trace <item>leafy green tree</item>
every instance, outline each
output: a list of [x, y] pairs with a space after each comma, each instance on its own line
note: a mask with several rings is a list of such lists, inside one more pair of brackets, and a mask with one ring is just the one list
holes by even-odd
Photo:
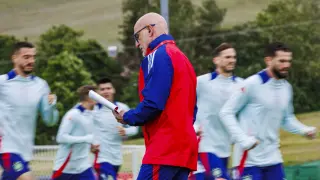
[[[288, 79], [294, 88], [294, 104], [297, 112], [302, 112], [316, 110], [320, 110], [320, 103], [314, 100], [320, 98], [320, 87], [318, 82], [320, 61], [320, 48], [318, 40], [320, 36], [320, 25], [318, 22], [320, 15], [319, 7], [314, 0], [307, 1], [291, 0], [279, 0], [273, 2], [257, 16], [256, 20], [236, 27], [230, 30], [230, 35], [224, 37], [220, 40], [235, 43], [238, 56], [238, 65], [237, 74], [241, 76], [246, 77], [265, 67], [263, 59], [263, 51], [266, 44], [275, 41], [280, 41], [289, 45], [293, 52], [293, 62], [291, 71]], [[312, 94], [312, 99], [308, 96]]]
[[221, 33], [225, 33], [227, 32], [221, 29], [221, 24], [224, 18], [227, 11], [226, 9], [220, 8], [217, 4], [215, 0], [204, 0], [201, 5], [202, 6], [195, 7], [196, 11], [195, 17], [194, 21], [196, 22], [195, 26], [191, 29], [192, 33], [190, 33], [190, 37], [184, 38], [178, 41], [178, 45], [186, 44], [190, 47], [185, 48], [182, 45], [183, 49], [182, 50], [186, 53], [193, 65], [195, 69], [198, 74], [202, 74], [212, 69], [212, 54], [213, 50], [217, 45], [221, 43], [221, 37], [218, 35]]
[[13, 65], [11, 61], [12, 49], [13, 45], [19, 40], [14, 37], [15, 36], [0, 35], [0, 74], [4, 74], [11, 70], [13, 67]]
[[91, 74], [85, 69], [84, 64], [81, 59], [77, 58], [76, 56], [71, 53], [64, 51], [58, 55], [49, 59], [48, 62], [48, 66], [43, 70], [42, 77], [46, 79], [51, 88], [53, 92], [57, 94], [59, 101], [57, 105], [62, 114], [67, 110], [73, 106], [77, 101], [77, 96], [76, 91], [80, 86], [88, 84], [94, 84], [91, 78]]
[[[320, 98], [320, 92], [319, 94], [320, 87], [317, 79], [320, 78], [318, 73], [316, 73], [320, 63], [320, 44], [315, 42], [320, 36], [320, 24], [317, 23], [320, 17], [320, 8], [317, 1], [313, 0], [308, 1], [290, 0], [283, 0], [281, 1], [276, 1], [269, 5], [268, 8], [259, 14], [255, 22], [257, 27], [263, 29], [261, 32], [261, 39], [266, 39], [270, 42], [275, 41], [281, 41], [287, 43], [293, 51], [293, 64], [289, 79], [294, 88], [294, 102], [297, 112], [311, 111], [320, 109], [320, 103], [314, 100]], [[312, 94], [313, 98], [309, 98], [310, 94]]]
[[59, 26], [54, 26], [46, 32], [40, 36], [40, 40], [37, 44], [39, 53], [38, 67], [38, 71], [42, 71], [48, 62], [47, 61], [50, 57], [54, 57], [64, 51], [70, 52], [74, 54], [83, 61], [85, 67], [92, 75], [92, 79], [95, 81], [103, 76], [118, 78], [121, 72], [123, 71], [122, 66], [119, 62], [115, 60], [110, 58], [104, 48], [95, 40], [91, 39], [87, 40], [83, 40], [82, 38], [84, 34], [83, 31], [74, 30], [64, 24]]
[[120, 99], [122, 102], [126, 102], [129, 106], [130, 107], [136, 107], [139, 102], [138, 87], [138, 74], [137, 72], [133, 72], [128, 83], [127, 84], [123, 89], [123, 93], [121, 97], [120, 95]]
[[[58, 98], [57, 105], [60, 114], [60, 118], [70, 109], [78, 102], [78, 97], [76, 91], [79, 87], [83, 85], [94, 84], [91, 78], [91, 74], [85, 69], [84, 64], [81, 60], [71, 53], [65, 51], [49, 59], [48, 58], [47, 67], [44, 69], [41, 77], [47, 81], [50, 86], [52, 93], [56, 94]], [[58, 124], [52, 128], [47, 127], [39, 120], [39, 126], [36, 138], [36, 144], [46, 144], [51, 141], [51, 137], [56, 136]]]

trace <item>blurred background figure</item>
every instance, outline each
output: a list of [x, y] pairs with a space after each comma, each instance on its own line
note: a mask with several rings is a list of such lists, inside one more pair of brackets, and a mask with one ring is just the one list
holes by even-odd
[[46, 81], [32, 74], [34, 69], [36, 52], [36, 48], [32, 43], [26, 42], [18, 42], [14, 44], [11, 58], [14, 65], [13, 69], [7, 73], [0, 76], [0, 133], [0, 162], [2, 169], [3, 167], [2, 179], [15, 180], [29, 180], [33, 179], [29, 165], [29, 163], [32, 159], [34, 142], [38, 113], [39, 111], [46, 126], [52, 126], [56, 124], [58, 120], [59, 113], [56, 108], [56, 95], [50, 93], [50, 89]]
[[90, 147], [93, 141], [94, 123], [94, 115], [93, 110], [96, 102], [92, 100], [87, 96], [90, 90], [96, 91], [98, 89], [94, 86], [90, 85], [86, 85], [80, 87], [77, 91], [79, 99], [79, 103], [73, 108], [68, 111], [64, 116], [58, 130], [57, 137], [57, 143], [59, 143], [59, 148], [57, 152], [54, 164], [52, 179], [56, 180], [77, 179], [82, 180], [82, 179], [95, 180], [93, 170], [89, 157]]
[[[228, 161], [231, 154], [231, 138], [227, 130], [224, 126], [219, 117], [219, 113], [223, 105], [227, 101], [231, 94], [244, 79], [235, 76], [234, 72], [237, 60], [236, 51], [230, 43], [223, 43], [213, 50], [213, 62], [216, 68], [211, 72], [197, 77], [197, 100], [198, 112], [195, 127], [196, 131], [201, 131], [200, 135], [199, 152], [199, 160], [198, 169], [195, 175], [197, 180], [201, 180], [217, 178], [231, 179], [228, 173]], [[204, 168], [206, 171], [202, 172]]]
[[[112, 113], [112, 111], [105, 107], [100, 104], [98, 104], [96, 108], [95, 121], [95, 139], [94, 144], [92, 148], [92, 152], [95, 153], [96, 159], [97, 159], [94, 165], [94, 167], [98, 175], [100, 180], [108, 179], [109, 177], [116, 180], [118, 172], [123, 161], [122, 146], [122, 141], [124, 137], [129, 136], [135, 136], [138, 132], [138, 127], [123, 125], [117, 122]], [[103, 97], [117, 105], [121, 110], [128, 111], [130, 108], [125, 104], [114, 100], [116, 91], [111, 80], [107, 78], [103, 78], [97, 81], [98, 91]]]

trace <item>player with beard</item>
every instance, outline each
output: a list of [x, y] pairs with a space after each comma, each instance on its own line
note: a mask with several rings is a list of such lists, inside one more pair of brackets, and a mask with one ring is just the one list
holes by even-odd
[[46, 125], [50, 126], [54, 125], [58, 120], [59, 114], [55, 107], [56, 101], [56, 96], [50, 93], [49, 87], [46, 81], [31, 74], [33, 72], [35, 61], [36, 50], [33, 44], [26, 42], [17, 42], [13, 49], [12, 60], [15, 68], [6, 74], [0, 76], [0, 129], [1, 133], [0, 140], [0, 163], [3, 169], [2, 179], [7, 180], [29, 180], [33, 179], [28, 164], [32, 157], [33, 151], [36, 122], [39, 110]]
[[219, 117], [219, 111], [226, 101], [235, 87], [243, 80], [240, 78], [233, 75], [236, 63], [236, 52], [230, 43], [223, 43], [214, 50], [213, 62], [217, 68], [213, 72], [202, 75], [197, 78], [197, 100], [198, 112], [195, 124], [195, 128], [198, 133], [201, 132], [201, 140], [199, 146], [199, 154], [198, 171], [193, 174], [197, 180], [219, 178], [230, 179], [228, 175], [227, 166], [231, 151], [231, 143], [229, 135], [222, 123]]
[[242, 83], [240, 88], [233, 93], [220, 112], [220, 117], [225, 126], [235, 141], [233, 165], [238, 167], [242, 155], [245, 150], [253, 149], [248, 152], [244, 170], [241, 179], [264, 180], [284, 180], [285, 176], [282, 163], [283, 161], [279, 147], [279, 129], [282, 128], [287, 131], [295, 134], [299, 134], [310, 138], [314, 138], [316, 134], [316, 128], [307, 126], [298, 121], [295, 116], [292, 103], [293, 99], [292, 87], [286, 79], [289, 70], [291, 66], [292, 56], [291, 50], [284, 44], [279, 42], [275, 42], [267, 46], [265, 52], [265, 62], [268, 68], [248, 78]]

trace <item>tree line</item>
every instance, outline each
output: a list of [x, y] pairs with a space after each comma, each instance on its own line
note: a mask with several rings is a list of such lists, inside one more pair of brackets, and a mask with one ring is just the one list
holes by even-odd
[[[302, 1], [298, 0], [278, 0], [274, 1], [258, 14], [254, 20], [234, 27], [226, 28], [221, 25], [228, 10], [220, 8], [214, 0], [203, 0], [202, 5], [195, 5], [189, 0], [173, 0], [169, 2], [170, 18], [170, 31], [179, 46], [186, 54], [194, 66], [197, 75], [203, 74], [212, 70], [212, 53], [214, 48], [223, 42], [233, 43], [237, 51], [237, 64], [236, 75], [245, 78], [259, 71], [265, 67], [263, 59], [263, 52], [265, 45], [273, 41], [282, 41], [289, 45], [293, 51], [293, 65], [288, 79], [294, 88], [294, 105], [297, 113], [320, 110], [320, 55], [320, 8], [317, 0]], [[70, 28], [66, 25], [54, 26], [47, 31], [40, 35], [36, 44], [38, 53], [37, 57], [35, 74], [47, 80], [52, 90], [58, 97], [58, 108], [61, 116], [77, 102], [75, 92], [78, 87], [85, 84], [93, 84], [98, 78], [105, 76], [113, 79], [117, 92], [117, 99], [128, 104], [132, 107], [138, 104], [137, 83], [137, 73], [142, 54], [138, 49], [132, 48], [134, 44], [132, 37], [134, 24], [139, 17], [148, 12], [160, 12], [160, 2], [145, 0], [123, 0], [123, 21], [119, 29], [120, 39], [123, 49], [116, 58], [110, 58], [104, 48], [94, 39], [83, 40], [84, 32]], [[4, 74], [12, 69], [10, 58], [12, 45], [19, 40], [15, 36], [5, 35], [0, 35], [0, 73]], [[39, 120], [36, 139], [36, 144], [51, 144], [55, 142], [51, 139], [56, 135], [58, 126], [47, 128]], [[126, 77], [122, 73], [126, 68], [131, 72]]]

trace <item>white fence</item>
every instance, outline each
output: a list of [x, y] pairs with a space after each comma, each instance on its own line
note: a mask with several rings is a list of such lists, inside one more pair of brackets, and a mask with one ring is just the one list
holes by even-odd
[[[33, 173], [40, 180], [45, 180], [49, 179], [52, 173], [52, 171], [54, 160], [58, 146], [35, 146], [34, 151], [34, 157], [33, 159], [30, 163]], [[145, 146], [141, 145], [124, 145], [123, 148], [123, 164], [121, 167], [120, 171], [120, 175], [123, 174], [129, 174], [133, 176], [132, 179], [136, 179], [141, 163], [142, 158], [145, 151]], [[94, 157], [92, 154], [92, 160], [93, 162]]]

